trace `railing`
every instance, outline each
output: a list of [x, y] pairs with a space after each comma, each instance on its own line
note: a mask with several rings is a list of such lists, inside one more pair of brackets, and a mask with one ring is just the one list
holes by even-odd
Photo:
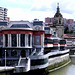
[[33, 53], [36, 53], [36, 47], [31, 54], [31, 56], [35, 54]]
[[20, 72], [26, 72], [30, 70], [30, 58], [28, 57], [22, 57], [20, 56], [18, 64], [19, 65], [15, 67], [15, 73]]
[[43, 49], [40, 49], [42, 50], [38, 52], [37, 55], [42, 55], [43, 53]]
[[21, 55], [19, 59], [18, 65], [20, 65], [21, 57]]
[[22, 66], [25, 67], [27, 63], [28, 60], [25, 56], [24, 58], [20, 56], [19, 63], [18, 61], [18, 66]]

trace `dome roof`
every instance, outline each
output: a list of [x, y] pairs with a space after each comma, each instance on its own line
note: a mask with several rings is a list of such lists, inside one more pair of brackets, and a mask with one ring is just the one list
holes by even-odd
[[56, 17], [62, 17], [62, 14], [61, 13], [57, 13], [53, 16]]

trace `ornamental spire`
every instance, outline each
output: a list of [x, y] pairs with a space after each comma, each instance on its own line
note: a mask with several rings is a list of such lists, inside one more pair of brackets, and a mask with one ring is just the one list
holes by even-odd
[[59, 7], [59, 3], [57, 3], [57, 7]]
[[57, 13], [59, 13], [60, 12], [59, 3], [57, 3]]

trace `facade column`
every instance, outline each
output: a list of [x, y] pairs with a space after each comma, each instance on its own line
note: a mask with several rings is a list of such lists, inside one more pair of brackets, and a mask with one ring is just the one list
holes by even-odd
[[[25, 47], [26, 45], [26, 37], [25, 37], [24, 36], [25, 42]], [[26, 33], [25, 35], [26, 36]]]
[[25, 48], [26, 46], [26, 41], [27, 43], [26, 35], [25, 33]]
[[41, 38], [41, 52], [40, 50], [42, 56], [44, 52], [44, 35], [42, 33]]
[[19, 34], [19, 40], [18, 44], [19, 42], [19, 47], [21, 47], [20, 38], [21, 34]]
[[3, 34], [3, 47], [5, 47], [5, 34]]
[[17, 48], [19, 45], [19, 39], [18, 41], [19, 37], [18, 39], [18, 33], [17, 35]]
[[32, 33], [30, 36], [30, 45], [32, 48]]
[[25, 35], [25, 41], [26, 39], [25, 44], [26, 48], [28, 45], [28, 34]]
[[41, 35], [41, 46], [44, 47], [44, 35]]
[[27, 48], [28, 46], [28, 37], [29, 35], [27, 33]]

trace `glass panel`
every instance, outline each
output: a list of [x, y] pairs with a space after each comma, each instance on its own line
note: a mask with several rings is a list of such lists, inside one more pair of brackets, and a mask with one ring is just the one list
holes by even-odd
[[46, 59], [43, 59], [31, 60], [31, 66], [39, 65], [43, 65], [47, 63], [48, 61], [47, 57]]
[[64, 40], [60, 40], [60, 44], [66, 44], [66, 41]]
[[8, 36], [9, 35], [5, 34], [5, 47], [9, 46], [8, 45]]
[[15, 34], [11, 34], [12, 42], [12, 47], [16, 47], [17, 45], [17, 35]]
[[54, 40], [53, 41], [54, 44], [58, 44], [59, 42], [60, 41], [56, 39]]
[[44, 44], [53, 44], [53, 40], [45, 38], [45, 40]]
[[31, 28], [26, 24], [14, 24], [10, 27], [13, 28]]
[[28, 38], [28, 46], [30, 46], [30, 39], [31, 35], [29, 33]]
[[35, 45], [40, 45], [40, 36], [35, 36], [35, 40], [33, 41], [35, 41]]
[[25, 46], [25, 34], [21, 34], [21, 46]]

